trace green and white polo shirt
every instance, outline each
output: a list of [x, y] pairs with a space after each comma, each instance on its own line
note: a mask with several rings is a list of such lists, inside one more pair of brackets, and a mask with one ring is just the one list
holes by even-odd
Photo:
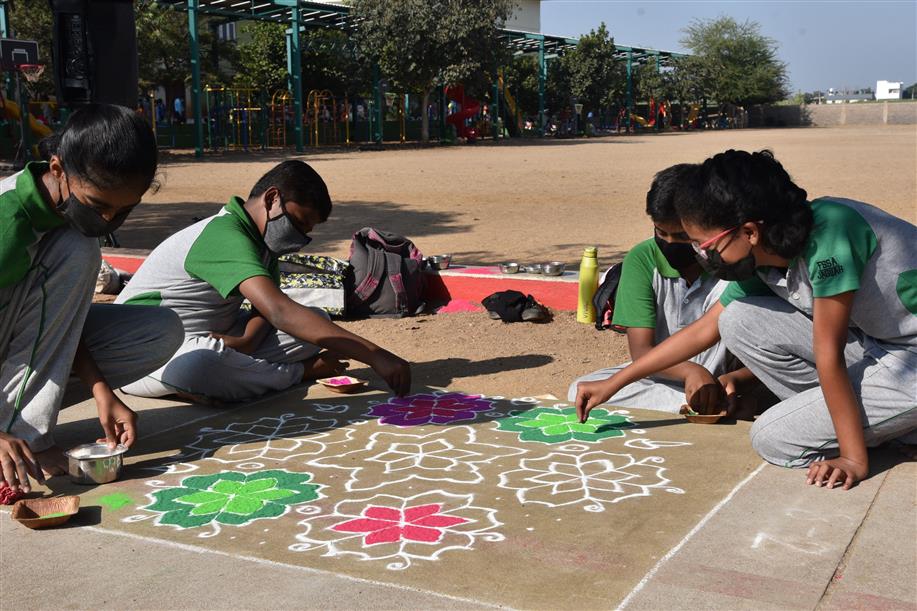
[[48, 164], [44, 162], [33, 162], [28, 164], [25, 169], [0, 181], [0, 289], [15, 285], [24, 278], [31, 267], [38, 249], [39, 241], [46, 232], [66, 224], [65, 220], [56, 214], [42, 196], [38, 186], [42, 176], [48, 169]]
[[[627, 253], [622, 264], [622, 271], [614, 306], [613, 323], [625, 327], [654, 328], [654, 340], [657, 345], [673, 334], [694, 322], [716, 303], [728, 283], [703, 273], [691, 286], [668, 261], [652, 238], [638, 244]], [[735, 368], [727, 356], [725, 347], [720, 343], [690, 359], [706, 368], [716, 376]]]
[[814, 219], [813, 229], [803, 254], [792, 262], [786, 270], [766, 267], [758, 268], [756, 277], [746, 281], [730, 283], [720, 300], [725, 305], [747, 296], [758, 295], [776, 295], [812, 317], [814, 298], [827, 297], [855, 290], [850, 324], [872, 338], [917, 354], [917, 226], [868, 204], [843, 198], [825, 197], [811, 202]]
[[115, 303], [165, 306], [175, 311], [182, 320], [186, 334], [226, 333], [236, 324], [243, 298], [238, 289], [243, 280], [257, 276], [268, 276], [279, 286], [279, 270], [277, 261], [267, 248], [256, 226], [243, 207], [242, 198], [234, 197], [219, 213], [178, 232], [159, 245], [149, 256], [118, 297]]

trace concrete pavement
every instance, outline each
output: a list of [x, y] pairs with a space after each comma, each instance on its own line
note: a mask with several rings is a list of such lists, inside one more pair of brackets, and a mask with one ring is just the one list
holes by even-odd
[[[609, 599], [607, 607], [651, 609], [917, 609], [917, 463], [904, 461], [889, 449], [873, 455], [874, 476], [851, 491], [827, 490], [804, 485], [804, 473], [762, 465], [696, 524], [678, 545], [663, 555], [623, 601]], [[0, 519], [0, 609], [89, 608], [445, 608], [479, 608], [499, 601], [478, 602], [473, 590], [461, 599], [409, 588], [212, 551], [207, 548], [139, 537], [94, 526], [99, 518], [82, 514], [70, 527], [48, 531], [30, 531], [13, 522], [5, 511]], [[213, 415], [215, 409], [130, 397], [129, 405], [141, 412], [144, 436]], [[92, 401], [84, 401], [62, 412], [58, 440], [64, 447], [95, 437], [98, 426]]]

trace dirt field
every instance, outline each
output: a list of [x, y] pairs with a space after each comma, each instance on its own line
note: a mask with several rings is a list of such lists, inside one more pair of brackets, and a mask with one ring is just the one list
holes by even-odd
[[[563, 260], [576, 265], [584, 246], [597, 245], [602, 267], [620, 259], [630, 246], [651, 235], [651, 226], [643, 212], [645, 194], [654, 172], [677, 162], [696, 161], [728, 148], [771, 149], [809, 196], [840, 195], [869, 202], [912, 221], [917, 220], [917, 129], [913, 126], [746, 130], [602, 138], [590, 140], [532, 142], [370, 152], [336, 150], [303, 155], [326, 179], [336, 206], [330, 221], [316, 230], [310, 251], [345, 257], [351, 234], [362, 226], [375, 226], [411, 236], [425, 254], [454, 253], [454, 264], [491, 264], [510, 258], [522, 261]], [[627, 353], [624, 339], [609, 332], [597, 332], [562, 313], [550, 325], [504, 325], [481, 314], [453, 314], [396, 321], [377, 320], [348, 323], [349, 327], [417, 363], [416, 379], [430, 385], [454, 384], [468, 390], [517, 396], [545, 393], [561, 396], [574, 376], [621, 361]], [[258, 177], [283, 157], [271, 154], [252, 155], [228, 154], [196, 162], [188, 155], [168, 156], [162, 166], [162, 189], [135, 212], [119, 233], [124, 247], [151, 248], [170, 233], [218, 210], [231, 194], [245, 195]]]

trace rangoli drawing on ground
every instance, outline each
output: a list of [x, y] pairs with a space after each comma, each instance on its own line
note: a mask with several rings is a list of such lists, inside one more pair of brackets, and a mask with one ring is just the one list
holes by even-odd
[[469, 426], [451, 426], [428, 433], [413, 433], [382, 430], [371, 434], [365, 447], [335, 456], [325, 456], [308, 462], [313, 467], [350, 470], [350, 478], [344, 487], [349, 491], [373, 490], [413, 480], [428, 482], [462, 484], [478, 484], [484, 481], [480, 467], [503, 458], [527, 453], [524, 449], [478, 442], [473, 428]]
[[287, 512], [291, 506], [306, 503], [320, 498], [319, 485], [310, 483], [312, 476], [308, 473], [295, 473], [284, 470], [266, 470], [252, 473], [225, 471], [214, 474], [185, 477], [177, 487], [160, 488], [149, 495], [153, 502], [141, 509], [161, 514], [156, 518], [157, 525], [170, 525], [179, 528], [194, 528], [213, 523], [240, 526], [259, 519], [279, 517]]
[[479, 412], [486, 412], [492, 409], [494, 402], [479, 395], [468, 395], [463, 393], [445, 392], [435, 392], [428, 394], [420, 394], [404, 397], [395, 397], [373, 406], [370, 415], [379, 417], [379, 424], [390, 424], [403, 427], [430, 424], [446, 424], [474, 420]]
[[622, 429], [633, 426], [626, 411], [610, 411], [600, 408], [592, 410], [589, 420], [585, 423], [580, 423], [575, 408], [557, 405], [551, 408], [539, 407], [515, 413], [510, 416], [497, 421], [498, 430], [517, 432], [521, 441], [538, 442], [550, 444], [578, 441], [591, 443], [614, 437], [622, 437], [626, 434]]
[[[346, 420], [342, 423], [336, 418], [322, 415], [331, 411], [335, 406], [314, 406], [320, 411], [320, 415], [299, 415], [287, 413], [274, 417], [264, 417], [252, 421], [232, 423], [222, 428], [203, 427], [196, 438], [190, 442], [166, 469], [167, 473], [186, 473], [198, 469], [191, 461], [208, 459], [240, 469], [251, 470], [263, 469], [271, 462], [293, 461], [297, 458], [322, 454], [330, 440], [328, 431], [350, 422]], [[335, 442], [346, 441], [335, 438]]]
[[497, 531], [502, 524], [495, 518], [496, 510], [474, 506], [474, 494], [456, 494], [437, 490], [406, 497], [386, 494], [379, 494], [370, 498], [339, 501], [331, 511], [305, 518], [299, 524], [306, 529], [295, 537], [300, 542], [290, 546], [290, 550], [299, 552], [322, 550], [324, 556], [352, 556], [361, 561], [387, 561], [386, 569], [402, 571], [418, 560], [434, 561], [447, 551], [470, 550], [478, 541], [499, 542], [504, 540], [503, 534]]
[[637, 497], [649, 496], [653, 490], [662, 490], [670, 493], [683, 494], [684, 490], [673, 486], [664, 475], [663, 457], [651, 456], [636, 460], [630, 454], [618, 454], [601, 451], [574, 453], [553, 452], [541, 458], [521, 459], [520, 469], [510, 470], [500, 474], [500, 487], [515, 490], [518, 500], [523, 503], [535, 503], [554, 508], [572, 505], [582, 505], [586, 511], [599, 512], [606, 510], [606, 505]]

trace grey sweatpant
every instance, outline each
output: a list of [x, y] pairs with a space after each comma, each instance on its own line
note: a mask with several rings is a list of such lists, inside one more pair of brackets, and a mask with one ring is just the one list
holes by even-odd
[[[222, 401], [233, 402], [253, 399], [268, 392], [284, 390], [301, 381], [304, 374], [303, 361], [318, 354], [320, 348], [275, 329], [251, 355], [225, 347], [223, 342], [206, 335], [188, 335], [178, 350], [163, 367], [132, 384], [122, 387], [123, 391], [137, 396], [159, 397], [180, 392], [204, 396]], [[240, 335], [249, 314], [240, 311], [240, 319], [228, 335]], [[316, 313], [328, 317], [324, 311], [312, 307]]]
[[108, 383], [113, 387], [133, 382], [164, 363], [178, 346], [182, 338], [181, 323], [174, 313], [159, 308], [90, 304], [101, 260], [98, 241], [68, 228], [60, 228], [46, 234], [39, 243], [32, 267], [26, 276], [15, 285], [0, 288], [0, 429], [27, 442], [33, 451], [43, 451], [53, 445], [53, 431], [81, 336]]
[[[646, 409], [671, 413], [678, 413], [681, 407], [686, 402], [684, 384], [679, 382], [651, 376], [630, 384], [610, 398], [604, 405], [622, 407]], [[577, 387], [580, 382], [587, 382], [604, 380], [616, 374], [626, 367], [629, 363], [618, 366], [602, 369], [583, 376], [575, 380], [568, 389], [568, 402], [574, 402], [577, 394]]]
[[[815, 461], [838, 456], [838, 444], [834, 427], [818, 380], [813, 349], [813, 320], [778, 297], [752, 297], [730, 303], [719, 317], [720, 334], [729, 351], [742, 361], [780, 400], [756, 421], [751, 430], [752, 443], [757, 452], [770, 463], [788, 467], [804, 467]], [[859, 401], [866, 445], [873, 447], [917, 430], [917, 354], [901, 347], [884, 344], [852, 329], [844, 352], [852, 385]]]

